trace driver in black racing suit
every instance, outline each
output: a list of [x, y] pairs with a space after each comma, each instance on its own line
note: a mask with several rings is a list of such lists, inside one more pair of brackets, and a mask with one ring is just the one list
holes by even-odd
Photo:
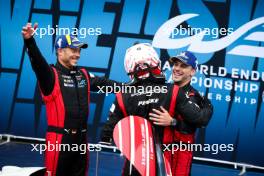
[[[113, 130], [118, 121], [127, 116], [132, 115], [140, 116], [149, 119], [149, 113], [154, 109], [160, 109], [161, 106], [165, 108], [173, 118], [178, 113], [184, 115], [182, 117], [184, 121], [191, 124], [194, 123], [202, 123], [207, 124], [211, 118], [212, 112], [212, 105], [207, 101], [197, 104], [197, 102], [201, 101], [201, 97], [191, 96], [191, 97], [186, 94], [185, 90], [176, 85], [170, 84], [165, 84], [165, 78], [161, 71], [160, 62], [159, 58], [154, 49], [147, 43], [135, 45], [128, 49], [127, 50], [125, 58], [125, 68], [127, 72], [132, 80], [130, 86], [135, 86], [135, 92], [121, 93], [116, 94], [116, 99], [110, 109], [109, 117], [101, 133], [101, 141], [108, 144], [112, 142], [113, 134]], [[170, 127], [164, 127], [155, 125], [155, 131], [159, 139], [164, 139], [168, 134], [168, 128], [176, 128], [178, 123], [177, 121], [173, 120]], [[130, 173], [130, 163], [126, 160], [122, 175], [140, 175], [134, 167], [132, 169], [132, 173]]]

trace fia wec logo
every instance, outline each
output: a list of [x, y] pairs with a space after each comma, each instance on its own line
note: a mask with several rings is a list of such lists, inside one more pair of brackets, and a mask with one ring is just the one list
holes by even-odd
[[[157, 31], [153, 39], [152, 45], [155, 47], [165, 49], [177, 49], [182, 48], [188, 46], [188, 51], [199, 53], [210, 53], [218, 51], [223, 49], [227, 47], [233, 43], [237, 40], [242, 36], [252, 29], [256, 27], [264, 24], [264, 17], [257, 18], [243, 25], [229, 35], [226, 36], [219, 39], [208, 41], [204, 41], [203, 39], [207, 31], [203, 30], [198, 33], [194, 35], [182, 38], [174, 39], [170, 37], [172, 33], [179, 25], [188, 20], [195, 17], [199, 16], [199, 14], [184, 14], [175, 17], [169, 20], [162, 25]], [[264, 58], [264, 47], [248, 45], [238, 45], [233, 48], [226, 53], [230, 54], [243, 56], [260, 57]], [[258, 32], [253, 32], [246, 36], [243, 40], [262, 42], [264, 42], [264, 32], [260, 31], [256, 31]]]

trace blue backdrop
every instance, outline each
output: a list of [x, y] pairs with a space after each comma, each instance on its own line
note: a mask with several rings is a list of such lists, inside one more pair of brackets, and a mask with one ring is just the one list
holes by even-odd
[[[255, 164], [264, 166], [264, 141], [262, 135], [264, 131], [264, 108], [263, 104], [264, 76], [264, 52], [263, 48], [264, 34], [263, 28], [264, 0], [203, 0], [180, 0], [176, 1], [168, 0], [143, 1], [139, 0], [59, 0], [0, 0], [0, 108], [0, 133], [6, 133], [25, 136], [44, 137], [46, 127], [45, 108], [41, 100], [37, 86], [36, 78], [31, 68], [28, 56], [25, 51], [21, 34], [22, 26], [29, 22], [38, 22], [40, 28], [45, 28], [49, 25], [54, 28], [58, 27], [99, 29], [101, 31], [85, 36], [79, 36], [84, 41], [89, 43], [89, 48], [82, 51], [79, 64], [88, 67], [91, 72], [99, 76], [103, 75], [111, 79], [124, 82], [128, 81], [123, 66], [125, 50], [136, 41], [153, 43], [161, 57], [163, 68], [169, 81], [171, 71], [166, 60], [171, 56], [176, 54], [183, 50], [193, 51], [198, 58], [201, 72], [199, 70], [192, 85], [203, 94], [207, 95], [214, 105], [214, 115], [207, 128], [199, 130], [197, 134], [197, 143], [217, 144], [234, 144], [234, 152], [222, 152], [215, 154], [208, 152], [197, 152], [195, 156], [200, 156]], [[93, 93], [91, 100], [91, 110], [88, 122], [90, 141], [97, 143], [101, 128], [105, 121], [114, 96], [110, 95], [106, 97], [100, 94]], [[196, 14], [178, 24], [186, 28], [199, 28], [210, 31], [201, 37], [196, 34], [187, 35], [173, 34], [161, 39], [156, 32], [164, 23], [176, 17], [179, 22], [179, 15]], [[35, 38], [40, 49], [49, 63], [55, 63], [54, 42], [57, 35], [36, 35]], [[233, 38], [229, 38], [225, 35], [217, 35], [213, 32], [213, 28], [230, 30], [228, 34], [233, 34]], [[184, 39], [186, 43], [181, 42], [173, 39]], [[181, 27], [174, 25], [174, 32]], [[154, 43], [153, 36], [158, 37]], [[161, 42], [166, 39], [171, 42]], [[187, 42], [189, 36], [193, 38]]]

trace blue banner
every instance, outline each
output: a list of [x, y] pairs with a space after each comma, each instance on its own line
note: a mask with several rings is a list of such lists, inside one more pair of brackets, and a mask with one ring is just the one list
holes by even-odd
[[[105, 76], [111, 79], [123, 82], [130, 81], [123, 68], [125, 50], [136, 42], [149, 42], [156, 48], [162, 61], [162, 68], [169, 82], [171, 80], [171, 68], [168, 62], [168, 58], [179, 53], [184, 50], [192, 51], [197, 57], [199, 62], [198, 70], [192, 81], [192, 85], [203, 95], [208, 97], [214, 106], [214, 114], [207, 128], [198, 130], [196, 139], [196, 143], [207, 144], [232, 144], [234, 150], [230, 151], [215, 153], [203, 151], [194, 153], [198, 156], [248, 163], [264, 166], [264, 142], [262, 138], [264, 131], [264, 43], [264, 1], [258, 0], [232, 0], [228, 1], [224, 0], [164, 0], [147, 1], [137, 0], [74, 0], [62, 0], [58, 1], [44, 0], [0, 0], [0, 129], [0, 133], [6, 133], [24, 136], [44, 137], [47, 124], [45, 108], [40, 96], [35, 75], [32, 70], [28, 56], [26, 52], [21, 34], [22, 27], [29, 21], [33, 23], [37, 22], [39, 27], [35, 34], [36, 41], [43, 55], [50, 64], [57, 62], [54, 47], [55, 37], [67, 31], [78, 35], [79, 39], [88, 43], [90, 48], [81, 52], [81, 58], [78, 64], [89, 68], [94, 75]], [[97, 142], [102, 127], [108, 116], [109, 110], [114, 99], [113, 95], [104, 96], [93, 92], [91, 96], [90, 113], [88, 124], [90, 141]]]

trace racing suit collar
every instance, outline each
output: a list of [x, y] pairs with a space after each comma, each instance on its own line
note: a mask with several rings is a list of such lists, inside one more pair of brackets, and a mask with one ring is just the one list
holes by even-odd
[[65, 74], [69, 75], [72, 74], [76, 74], [77, 70], [77, 67], [73, 67], [72, 69], [69, 69], [65, 67], [58, 61], [57, 60], [56, 66], [58, 69], [59, 70]]
[[[188, 83], [180, 88], [184, 89], [183, 90], [187, 92], [191, 90], [192, 89], [191, 82]], [[176, 83], [173, 84], [178, 85]]]

